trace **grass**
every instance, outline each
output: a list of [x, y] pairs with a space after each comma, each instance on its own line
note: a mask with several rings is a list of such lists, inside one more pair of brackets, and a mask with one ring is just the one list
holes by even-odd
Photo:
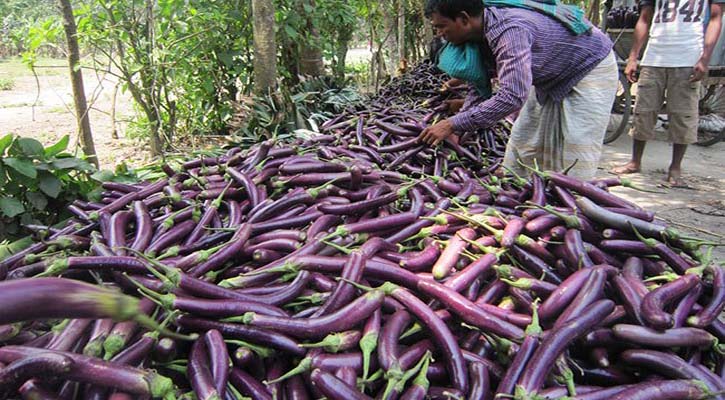
[[[0, 80], [5, 79], [12, 79], [24, 76], [32, 76], [32, 73], [28, 66], [22, 63], [22, 59], [19, 57], [12, 57], [10, 58], [4, 58], [0, 59]], [[35, 71], [40, 76], [50, 76], [66, 74], [68, 72], [66, 59], [57, 59], [45, 57], [40, 57], [37, 61]], [[54, 68], [43, 68], [43, 66], [51, 66]]]
[[0, 77], [0, 90], [11, 90], [14, 88], [15, 82], [13, 78]]
[[57, 107], [52, 107], [46, 111], [50, 112], [48, 113], [65, 113], [70, 111], [65, 107], [63, 106], [55, 106]]
[[[18, 103], [14, 103], [4, 104], [0, 105], [0, 108], [11, 108], [28, 107], [33, 105], [33, 102], [20, 102]], [[36, 106], [40, 106], [42, 104], [38, 103], [40, 104], [36, 104]]]

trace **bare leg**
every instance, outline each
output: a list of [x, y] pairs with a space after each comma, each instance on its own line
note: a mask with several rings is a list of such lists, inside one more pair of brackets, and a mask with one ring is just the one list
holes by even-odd
[[687, 148], [687, 144], [673, 144], [673, 149], [671, 165], [669, 167], [667, 182], [674, 187], [685, 187], [686, 185], [682, 182], [681, 177], [681, 163], [684, 157]]
[[[639, 172], [641, 168], [641, 164], [643, 155], [646, 145], [646, 141], [642, 141], [634, 139], [633, 142], [632, 158], [629, 162], [621, 166], [612, 169], [613, 174], [627, 174]], [[673, 163], [674, 161], [674, 155], [673, 157]]]

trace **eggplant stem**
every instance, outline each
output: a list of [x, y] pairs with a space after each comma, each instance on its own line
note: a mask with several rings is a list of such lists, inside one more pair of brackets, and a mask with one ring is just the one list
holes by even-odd
[[336, 244], [324, 239], [319, 240], [328, 246], [329, 246], [347, 255], [351, 254], [353, 250], [347, 248]]
[[678, 279], [680, 277], [678, 274], [674, 273], [663, 273], [662, 275], [654, 276], [643, 280], [644, 283], [656, 282], [660, 281], [671, 282]]
[[181, 373], [186, 374], [187, 372], [187, 367], [179, 365], [171, 364], [167, 364], [163, 366], [165, 367], [164, 368]]
[[502, 165], [501, 167], [505, 170], [515, 178], [515, 184], [517, 184], [517, 186], [522, 186], [528, 182], [529, 181], [525, 179], [520, 176], [520, 175], [510, 168]]
[[137, 287], [137, 289], [141, 295], [163, 308], [166, 308], [160, 299], [162, 295], [150, 289], [149, 289], [142, 285], [137, 281], [130, 276], [124, 272], [124, 276], [129, 279], [130, 282]]
[[650, 247], [654, 247], [657, 245], [656, 240], [657, 239], [649, 239], [644, 237], [637, 229], [631, 221], [627, 221], [630, 227], [635, 235], [636, 238], [641, 241], [645, 244]]
[[244, 347], [249, 349], [261, 357], [264, 358], [270, 357], [275, 352], [272, 349], [261, 346], [256, 345], [240, 340], [225, 339], [224, 342], [241, 347]]
[[532, 305], [532, 320], [530, 324], [525, 328], [525, 334], [528, 336], [533, 336], [540, 337], [543, 331], [540, 325], [538, 313], [538, 306], [540, 301], [541, 300], [537, 298]]
[[378, 288], [375, 288], [361, 284], [357, 282], [341, 277], [336, 277], [335, 280], [341, 281], [350, 284], [358, 289], [368, 292], [380, 289], [382, 286]]
[[297, 265], [291, 260], [288, 260], [280, 266], [267, 269], [263, 270], [260, 269], [248, 272], [240, 275], [246, 277], [250, 277], [260, 275], [278, 273], [286, 273], [295, 272], [299, 270]]
[[421, 325], [417, 322], [415, 322], [409, 329], [401, 334], [400, 339], [402, 340], [410, 336], [422, 331], [422, 325]]
[[221, 192], [216, 199], [212, 200], [211, 207], [215, 207], [213, 208], [218, 209], [221, 205], [222, 200], [227, 191], [231, 186], [233, 181], [229, 181], [229, 182], [226, 186]]
[[312, 365], [312, 358], [308, 357], [302, 359], [298, 365], [290, 370], [286, 373], [275, 379], [267, 381], [262, 382], [267, 385], [274, 384], [285, 380], [299, 374], [304, 373], [310, 370]]
[[149, 272], [164, 283], [165, 286], [175, 286], [173, 282], [169, 278], [166, 274], [160, 272], [153, 267], [159, 268], [166, 273], [172, 272], [169, 267], [157, 261], [134, 249], [127, 247], [121, 247], [121, 248], [131, 252], [143, 260], [152, 264], [144, 266], [149, 270]]
[[542, 177], [543, 178], [547, 179], [550, 177], [549, 176], [545, 171], [541, 171], [538, 167], [538, 165], [535, 165], [535, 167], [532, 167], [525, 164], [519, 159], [517, 162], [519, 165], [525, 169], [530, 171]]
[[567, 175], [571, 171], [578, 162], [580, 160], [577, 158], [567, 167], [561, 172], [565, 175]]
[[227, 389], [232, 392], [234, 398], [237, 399], [251, 399], [251, 398], [243, 396], [231, 383], [227, 383]]
[[237, 229], [235, 228], [229, 228], [221, 227], [217, 228], [211, 227], [204, 227], [203, 229], [208, 231], [217, 232], [236, 232]]
[[132, 319], [141, 325], [158, 332], [161, 335], [175, 339], [187, 341], [192, 341], [197, 339], [199, 335], [195, 333], [188, 335], [180, 334], [169, 330], [163, 327], [152, 318], [144, 314], [138, 314]]

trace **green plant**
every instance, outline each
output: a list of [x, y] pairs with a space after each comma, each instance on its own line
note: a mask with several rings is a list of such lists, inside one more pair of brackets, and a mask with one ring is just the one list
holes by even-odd
[[273, 138], [279, 141], [288, 141], [294, 139], [305, 131], [316, 131], [321, 123], [345, 111], [356, 107], [363, 99], [356, 87], [344, 81], [341, 86], [335, 78], [329, 76], [314, 78], [301, 78], [301, 82], [290, 90], [285, 88], [265, 96], [248, 97], [243, 103], [238, 104], [238, 109], [234, 119], [230, 125], [232, 129], [234, 140], [239, 143], [243, 148], [266, 139]]
[[370, 75], [369, 62], [366, 60], [357, 62], [345, 64], [345, 74], [355, 83], [357, 87], [362, 88], [369, 89], [365, 87], [369, 83]]
[[10, 78], [0, 77], [0, 90], [11, 90], [14, 88], [15, 82], [12, 78]]
[[0, 239], [19, 235], [23, 224], [34, 224], [53, 225], [66, 218], [65, 208], [68, 203], [79, 198], [85, 198], [98, 186], [98, 182], [90, 178], [95, 169], [91, 164], [66, 152], [69, 140], [67, 135], [55, 144], [45, 147], [35, 139], [19, 137], [9, 134], [0, 139]]

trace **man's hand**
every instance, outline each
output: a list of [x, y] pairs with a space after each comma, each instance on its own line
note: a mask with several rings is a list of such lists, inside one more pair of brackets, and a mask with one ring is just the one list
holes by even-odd
[[443, 92], [445, 92], [452, 88], [465, 84], [466, 83], [462, 80], [455, 78], [453, 78], [449, 80], [445, 82], [444, 82], [440, 90]]
[[697, 82], [703, 79], [707, 75], [709, 68], [708, 63], [701, 59], [694, 65], [689, 81], [692, 82]]
[[421, 141], [430, 145], [435, 146], [447, 138], [454, 133], [453, 126], [451, 122], [447, 119], [442, 121], [432, 126], [428, 127], [422, 131], [418, 138], [420, 142]]
[[634, 83], [637, 82], [637, 78], [636, 74], [638, 69], [637, 60], [629, 59], [626, 66], [624, 71], [625, 75], [630, 83]]
[[445, 100], [444, 103], [447, 104], [448, 108], [449, 111], [454, 114], [458, 112], [463, 106], [465, 101], [464, 99], [452, 99], [450, 100]]

